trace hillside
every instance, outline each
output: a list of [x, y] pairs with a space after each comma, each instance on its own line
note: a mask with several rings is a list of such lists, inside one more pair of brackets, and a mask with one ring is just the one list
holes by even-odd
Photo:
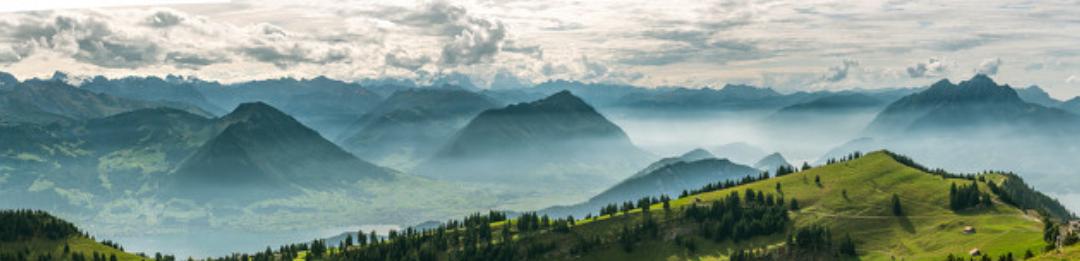
[[[281, 192], [297, 192], [305, 188], [312, 189], [345, 186], [362, 179], [371, 178], [385, 179], [394, 177], [393, 172], [357, 158], [324, 139], [315, 131], [301, 124], [291, 117], [264, 103], [246, 103], [240, 105], [231, 113], [217, 120], [224, 128], [219, 134], [205, 143], [190, 157], [183, 162], [172, 175], [169, 185], [177, 194], [185, 194], [202, 199], [212, 199], [219, 195], [244, 195], [256, 198], [288, 195]], [[193, 191], [201, 191], [204, 193], [189, 193]]]
[[1062, 101], [1057, 100], [1053, 98], [1044, 90], [1038, 86], [1034, 85], [1024, 88], [1019, 88], [1015, 89], [1019, 97], [1026, 102], [1040, 105], [1052, 108], [1061, 105]]
[[144, 258], [124, 252], [121, 248], [100, 243], [88, 237], [72, 224], [41, 211], [19, 210], [0, 210], [0, 260], [69, 260], [81, 258], [85, 260], [101, 256], [105, 258], [116, 258], [113, 260], [144, 260]]
[[164, 79], [155, 76], [141, 77], [132, 76], [116, 79], [109, 79], [102, 76], [98, 76], [78, 86], [82, 89], [124, 98], [148, 101], [161, 101], [192, 105], [215, 115], [226, 114], [226, 110], [211, 103], [202, 93], [198, 91], [192, 83], [174, 76], [170, 76]]
[[495, 108], [499, 105], [490, 98], [483, 95], [463, 90], [447, 89], [407, 89], [395, 93], [368, 112], [363, 118], [352, 125], [339, 140], [342, 147], [362, 158], [393, 167], [410, 167], [417, 162], [427, 158], [453, 138], [453, 134], [467, 124], [470, 119], [484, 110]]
[[[666, 202], [662, 200], [638, 201], [606, 208], [603, 216], [572, 219], [542, 217], [527, 213], [509, 221], [496, 213], [472, 216], [426, 232], [410, 230], [391, 234], [387, 242], [350, 247], [345, 253], [321, 250], [311, 254], [333, 260], [363, 257], [394, 259], [416, 254], [438, 259], [492, 259], [669, 260], [673, 259], [764, 260], [849, 260], [853, 252], [859, 260], [943, 260], [949, 255], [967, 257], [969, 250], [977, 248], [985, 255], [996, 257], [1011, 253], [1018, 257], [1029, 251], [1038, 254], [1044, 250], [1043, 225], [1038, 216], [1008, 203], [1011, 199], [1039, 194], [1030, 190], [1005, 192], [992, 185], [1012, 182], [1009, 175], [993, 174], [966, 176], [929, 172], [905, 157], [885, 152], [875, 152], [865, 155], [853, 155], [824, 166], [763, 180], [749, 180], [740, 185], [728, 184], [707, 187], [688, 196]], [[960, 192], [950, 193], [950, 186], [960, 186], [962, 191], [975, 191], [984, 200], [964, 208]], [[750, 253], [735, 250], [754, 249]], [[468, 238], [463, 242], [451, 238]], [[973, 232], [963, 231], [970, 226]]]

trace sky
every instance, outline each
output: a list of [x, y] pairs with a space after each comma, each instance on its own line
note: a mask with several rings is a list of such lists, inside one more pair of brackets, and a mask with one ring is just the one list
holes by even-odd
[[945, 77], [957, 81], [981, 72], [1013, 86], [1039, 85], [1058, 100], [1080, 95], [1080, 18], [1080, 1], [813, 1], [783, 0], [757, 1], [548, 1], [486, 0], [464, 1], [359, 1], [337, 0], [286, 1], [113, 0], [109, 1], [0, 0], [0, 69], [21, 78], [46, 77], [59, 70], [74, 75], [186, 75], [227, 82], [290, 76], [308, 78], [321, 75], [344, 80], [407, 78], [423, 83], [450, 76], [466, 76], [480, 86], [538, 83], [555, 79], [654, 86], [718, 87], [731, 83], [751, 84], [786, 91], [925, 86]]

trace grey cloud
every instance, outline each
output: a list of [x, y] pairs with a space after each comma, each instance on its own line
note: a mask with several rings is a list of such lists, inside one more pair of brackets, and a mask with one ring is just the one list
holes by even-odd
[[263, 62], [271, 63], [280, 68], [287, 68], [302, 63], [326, 64], [343, 61], [347, 59], [349, 55], [348, 51], [344, 49], [331, 50], [323, 54], [316, 54], [311, 49], [303, 47], [299, 45], [283, 46], [264, 45], [260, 46], [254, 46], [244, 47], [240, 49], [242, 53], [258, 61]]
[[1045, 68], [1045, 64], [1040, 62], [1041, 63], [1033, 63], [1028, 65], [1024, 67], [1025, 70], [1030, 71], [1036, 71], [1041, 70]]
[[1001, 36], [986, 34], [979, 34], [974, 36], [951, 39], [946, 39], [930, 43], [929, 49], [940, 51], [948, 51], [948, 52], [964, 50], [982, 46], [1002, 39]]
[[173, 64], [181, 68], [195, 69], [204, 66], [231, 61], [226, 55], [206, 55], [194, 53], [178, 52], [173, 51], [166, 54], [165, 58], [165, 62]]
[[149, 26], [153, 27], [164, 28], [174, 26], [180, 24], [184, 19], [183, 17], [177, 14], [167, 11], [159, 11], [146, 18], [145, 23]]
[[668, 45], [651, 50], [636, 49], [622, 50], [622, 54], [618, 60], [623, 63], [635, 65], [665, 65], [689, 61], [718, 64], [725, 64], [732, 61], [753, 60], [771, 57], [773, 53], [760, 49], [755, 43], [737, 41], [716, 41], [700, 43], [702, 45], [692, 46]]
[[909, 77], [914, 78], [932, 77], [936, 77], [944, 75], [948, 70], [948, 66], [942, 61], [938, 59], [934, 58], [930, 58], [927, 62], [923, 63], [921, 62], [914, 65], [906, 68], [906, 71]]
[[830, 82], [838, 82], [843, 80], [847, 78], [851, 69], [858, 66], [860, 64], [854, 60], [844, 60], [841, 65], [835, 66], [830, 67], [827, 73], [823, 76], [823, 80]]
[[507, 40], [502, 47], [503, 51], [523, 54], [528, 55], [534, 58], [539, 59], [543, 59], [543, 49], [538, 45], [523, 45], [516, 41], [512, 40]]
[[403, 50], [398, 49], [394, 51], [387, 53], [384, 58], [386, 64], [390, 66], [416, 71], [425, 65], [431, 62], [432, 58], [422, 55], [417, 57], [409, 54]]
[[995, 58], [993, 59], [989, 59], [982, 62], [976, 70], [976, 74], [977, 73], [988, 75], [995, 75], [997, 74], [1002, 63], [1002, 60], [999, 58]]

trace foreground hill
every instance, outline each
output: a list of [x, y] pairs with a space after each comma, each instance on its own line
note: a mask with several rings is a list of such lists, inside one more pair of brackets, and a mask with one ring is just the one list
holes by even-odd
[[604, 208], [601, 215], [579, 219], [548, 218], [526, 213], [510, 221], [498, 213], [468, 216], [463, 222], [455, 221], [433, 230], [392, 233], [386, 241], [350, 246], [347, 251], [329, 251], [318, 241], [309, 252], [279, 252], [288, 256], [299, 254], [327, 260], [356, 259], [401, 259], [415, 254], [437, 260], [493, 259], [498, 260], [534, 259], [553, 260], [661, 260], [684, 259], [755, 260], [944, 260], [950, 255], [967, 258], [973, 248], [988, 257], [1038, 255], [1048, 245], [1043, 240], [1043, 222], [1037, 213], [1062, 207], [1054, 201], [1028, 188], [1014, 175], [996, 173], [962, 176], [937, 171], [930, 172], [905, 157], [885, 152], [876, 152], [865, 155], [854, 154], [827, 165], [768, 179], [749, 180], [745, 183], [708, 186], [687, 196], [668, 201], [647, 199]]
[[363, 118], [353, 125], [338, 142], [346, 149], [360, 157], [388, 166], [408, 168], [420, 161], [426, 159], [449, 141], [455, 132], [459, 130], [481, 111], [498, 107], [497, 103], [486, 96], [464, 90], [447, 88], [439, 89], [409, 89], [396, 92], [369, 112]]
[[421, 174], [445, 179], [508, 182], [536, 181], [568, 178], [579, 179], [588, 177], [614, 179], [640, 168], [648, 155], [631, 143], [628, 137], [621, 129], [579, 98], [566, 90], [537, 101], [512, 105], [503, 108], [484, 111], [467, 124], [451, 141], [418, 169]]
[[311, 189], [326, 188], [350, 184], [358, 180], [371, 178], [386, 179], [393, 177], [393, 172], [357, 158], [324, 139], [315, 131], [301, 124], [291, 117], [264, 103], [243, 103], [217, 122], [225, 128], [219, 134], [205, 143], [172, 174], [170, 187], [188, 193], [199, 191], [204, 193], [193, 193], [199, 197], [212, 198], [218, 193], [239, 196], [236, 192], [250, 191], [262, 191], [249, 196], [261, 198], [290, 191], [297, 192], [305, 188]]

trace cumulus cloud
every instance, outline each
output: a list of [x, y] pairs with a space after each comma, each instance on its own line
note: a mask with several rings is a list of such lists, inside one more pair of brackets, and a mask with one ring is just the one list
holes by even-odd
[[926, 62], [920, 62], [915, 65], [907, 67], [906, 71], [909, 77], [914, 78], [927, 78], [943, 76], [947, 73], [949, 69], [947, 64], [942, 60], [935, 58], [931, 58]]
[[1079, 77], [1076, 75], [1070, 75], [1065, 81], [1066, 83], [1073, 84], [1080, 84], [1080, 77]]
[[999, 58], [995, 58], [993, 59], [989, 59], [985, 60], [980, 64], [976, 70], [976, 73], [988, 75], [995, 75], [998, 73], [1000, 65], [1002, 64], [1002, 60]]
[[844, 60], [841, 65], [835, 66], [830, 67], [827, 73], [823, 76], [822, 80], [829, 82], [838, 82], [848, 78], [849, 71], [853, 68], [858, 66], [860, 64], [854, 60]]

